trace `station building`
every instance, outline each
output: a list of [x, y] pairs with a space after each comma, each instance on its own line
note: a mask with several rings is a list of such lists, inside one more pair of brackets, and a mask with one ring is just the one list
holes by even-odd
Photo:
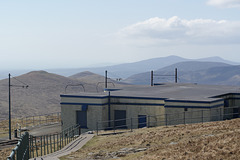
[[[80, 124], [83, 130], [95, 130], [98, 128], [106, 129], [110, 127], [123, 126], [128, 126], [135, 123], [134, 128], [149, 126], [149, 127], [163, 125], [172, 125], [186, 123], [191, 123], [204, 122], [232, 118], [234, 117], [227, 117], [227, 112], [237, 112], [239, 117], [239, 108], [236, 110], [224, 110], [227, 108], [236, 107], [240, 107], [240, 88], [233, 86], [202, 85], [196, 84], [162, 84], [155, 86], [141, 86], [135, 85], [127, 86], [117, 89], [114, 88], [105, 90], [105, 92], [95, 93], [91, 93], [83, 92], [76, 95], [70, 95], [68, 94], [60, 95], [61, 99], [61, 113], [63, 125], [63, 129], [76, 124]], [[108, 123], [100, 123], [104, 121]], [[98, 121], [100, 125], [96, 125]], [[126, 120], [131, 118], [131, 121]]]

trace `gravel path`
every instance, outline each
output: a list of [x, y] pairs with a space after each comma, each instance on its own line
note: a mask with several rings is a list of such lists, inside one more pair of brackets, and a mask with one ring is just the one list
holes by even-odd
[[85, 133], [83, 134], [73, 141], [66, 146], [62, 149], [56, 152], [40, 157], [34, 158], [36, 159], [32, 158], [31, 160], [59, 160], [59, 157], [63, 157], [62, 156], [70, 154], [72, 152], [74, 152], [78, 150], [82, 147], [90, 140], [91, 140], [94, 135], [95, 134], [91, 134]]

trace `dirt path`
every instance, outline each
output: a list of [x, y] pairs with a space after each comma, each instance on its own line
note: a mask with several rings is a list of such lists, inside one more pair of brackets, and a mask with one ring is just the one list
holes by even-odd
[[61, 157], [65, 155], [67, 155], [78, 150], [82, 147], [90, 140], [93, 138], [94, 134], [90, 134], [84, 133], [75, 140], [70, 143], [62, 149], [56, 152], [40, 157], [34, 159], [33, 157], [31, 160], [59, 160], [59, 157]]

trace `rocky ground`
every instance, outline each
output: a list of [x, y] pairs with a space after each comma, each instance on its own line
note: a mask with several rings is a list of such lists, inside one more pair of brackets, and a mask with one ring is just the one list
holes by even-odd
[[207, 159], [212, 160], [229, 159], [234, 160], [240, 159], [240, 119], [238, 119], [216, 122], [212, 122], [201, 124], [182, 125], [165, 127], [147, 128], [135, 130], [131, 132], [116, 135], [100, 136], [96, 136], [81, 149], [67, 156], [62, 157], [61, 160], [70, 159], [80, 159], [78, 160], [87, 159], [134, 159], [155, 160], [172, 159]]

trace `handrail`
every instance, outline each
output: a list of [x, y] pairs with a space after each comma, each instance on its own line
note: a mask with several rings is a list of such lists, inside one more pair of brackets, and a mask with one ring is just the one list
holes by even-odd
[[13, 152], [11, 152], [9, 157], [7, 157], [7, 160], [16, 160], [14, 159], [18, 160], [19, 159], [24, 160], [28, 160], [29, 158], [29, 134], [30, 133], [26, 132], [25, 133], [18, 142], [16, 146], [12, 151]]

